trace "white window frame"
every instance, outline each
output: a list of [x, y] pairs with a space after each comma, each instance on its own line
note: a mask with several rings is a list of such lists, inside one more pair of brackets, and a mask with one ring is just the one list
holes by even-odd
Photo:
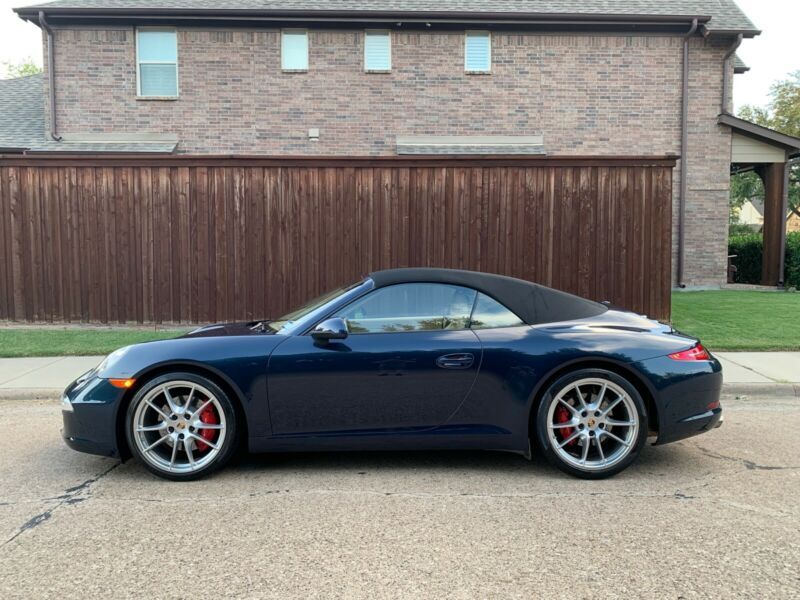
[[[309, 31], [305, 29], [292, 28], [294, 29], [285, 29], [281, 30], [281, 44], [280, 49], [281, 71], [289, 73], [299, 73], [308, 72], [310, 67], [310, 40]], [[305, 68], [296, 68], [286, 67], [284, 63], [285, 52], [284, 49], [284, 36], [287, 34], [304, 34], [306, 42], [306, 64]]]
[[[170, 27], [137, 27], [135, 43], [136, 49], [136, 66], [137, 98], [152, 99], [177, 99], [180, 95], [180, 87], [178, 45], [178, 33], [176, 28]], [[165, 96], [161, 95], [157, 96], [146, 95], [142, 95], [141, 88], [141, 73], [140, 64], [160, 64], [175, 65], [176, 83], [175, 96]], [[156, 31], [171, 32], [175, 34], [175, 53], [176, 59], [174, 63], [171, 61], [141, 61], [139, 55], [139, 50], [140, 46], [139, 37], [140, 32], [158, 32]]]
[[[367, 73], [387, 73], [392, 71], [392, 31], [385, 29], [370, 29], [364, 31], [364, 71]], [[375, 34], [385, 35], [388, 39], [388, 68], [384, 69], [374, 69], [368, 67], [367, 60], [367, 37], [370, 35], [377, 35]]]
[[[492, 72], [492, 35], [490, 31], [486, 30], [466, 30], [464, 37], [464, 64], [465, 72], [469, 74], [487, 74]], [[467, 49], [468, 39], [470, 35], [481, 34], [481, 36], [486, 35], [488, 42], [488, 68], [485, 70], [480, 70], [470, 69], [468, 65]]]

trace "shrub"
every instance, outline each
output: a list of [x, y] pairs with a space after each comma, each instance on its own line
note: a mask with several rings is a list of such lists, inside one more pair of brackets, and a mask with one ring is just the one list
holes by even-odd
[[751, 234], [734, 236], [729, 238], [728, 254], [737, 256], [732, 260], [737, 269], [736, 278], [736, 283], [745, 283], [756, 284], [760, 283], [761, 278], [763, 247], [763, 238], [761, 234], [749, 233]]
[[760, 226], [735, 223], [729, 225], [729, 237], [736, 237], [748, 235], [756, 233], [760, 230]]
[[[737, 268], [736, 281], [742, 283], [760, 284], [763, 252], [763, 239], [761, 234], [749, 234], [729, 237], [729, 254], [738, 256], [733, 260]], [[785, 287], [800, 288], [800, 232], [792, 232], [787, 234], [786, 243], [785, 268]]]
[[800, 288], [800, 231], [787, 233], [786, 244], [785, 277], [785, 283], [786, 287]]

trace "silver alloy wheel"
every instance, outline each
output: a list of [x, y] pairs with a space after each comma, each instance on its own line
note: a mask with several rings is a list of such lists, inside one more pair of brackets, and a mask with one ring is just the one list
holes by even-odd
[[[222, 450], [226, 434], [226, 419], [221, 404], [211, 391], [199, 384], [191, 381], [177, 380], [159, 384], [144, 396], [137, 406], [132, 420], [133, 438], [144, 459], [159, 470], [171, 473], [192, 473], [202, 469], [212, 462]], [[208, 415], [209, 408], [216, 419], [217, 423], [200, 420], [202, 415]]]
[[557, 393], [550, 404], [547, 415], [547, 433], [553, 450], [561, 460], [575, 468], [587, 471], [598, 471], [608, 469], [623, 460], [634, 448], [639, 430], [638, 412], [630, 395], [620, 386], [610, 380], [599, 378], [585, 378], [568, 384]]

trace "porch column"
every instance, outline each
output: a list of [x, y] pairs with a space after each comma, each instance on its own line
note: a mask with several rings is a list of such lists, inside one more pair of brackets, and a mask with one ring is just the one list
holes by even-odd
[[784, 181], [785, 163], [773, 163], [765, 166], [763, 173], [763, 179], [765, 191], [763, 237], [762, 286], [777, 286], [782, 278], [781, 267], [784, 248], [785, 223], [784, 202]]

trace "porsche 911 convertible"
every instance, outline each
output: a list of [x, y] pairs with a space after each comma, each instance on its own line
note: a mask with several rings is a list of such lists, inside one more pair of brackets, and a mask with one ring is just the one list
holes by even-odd
[[656, 321], [529, 282], [491, 274], [441, 269], [399, 269], [376, 272], [348, 287], [332, 291], [275, 320], [205, 326], [175, 339], [133, 345], [116, 351], [65, 389], [62, 401], [65, 443], [76, 450], [126, 459], [132, 455], [154, 474], [173, 480], [196, 479], [223, 467], [241, 447], [253, 452], [348, 450], [482, 449], [515, 452], [529, 457], [538, 449], [555, 467], [578, 477], [595, 479], [617, 474], [635, 461], [649, 437], [660, 445], [705, 432], [721, 425], [721, 365], [698, 341]]

